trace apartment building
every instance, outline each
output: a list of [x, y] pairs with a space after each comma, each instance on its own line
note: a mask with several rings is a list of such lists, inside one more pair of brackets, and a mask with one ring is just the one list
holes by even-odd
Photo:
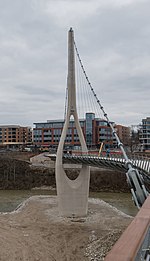
[[[99, 148], [102, 141], [104, 145], [104, 149], [108, 147], [113, 149], [115, 142], [114, 144], [114, 140], [111, 129], [108, 125], [107, 121], [103, 119], [95, 118], [95, 114], [90, 112], [91, 113], [86, 113], [85, 118], [86, 119], [80, 119], [80, 125], [82, 129], [88, 148]], [[33, 129], [33, 142], [35, 145], [46, 146], [50, 147], [57, 148], [61, 135], [64, 124], [64, 120], [48, 120], [47, 122], [39, 123], [34, 123], [35, 127]], [[66, 137], [65, 143], [65, 147], [71, 149], [77, 148], [80, 147], [79, 137], [78, 136], [74, 120], [70, 120], [70, 122]]]
[[142, 122], [140, 130], [139, 139], [141, 144], [142, 150], [143, 151], [150, 151], [150, 117], [146, 117], [148, 118], [142, 119]]
[[121, 141], [124, 145], [128, 145], [130, 140], [131, 134], [131, 128], [126, 126], [120, 125], [115, 125], [115, 128], [119, 137]]
[[17, 125], [9, 125], [3, 126], [5, 125], [0, 125], [0, 146], [10, 146], [10, 147], [14, 145], [22, 145], [31, 144], [32, 142], [32, 131], [30, 127], [24, 127]]

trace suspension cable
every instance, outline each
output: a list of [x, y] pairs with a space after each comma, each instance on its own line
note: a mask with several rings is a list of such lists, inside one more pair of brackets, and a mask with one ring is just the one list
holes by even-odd
[[131, 164], [131, 162], [128, 157], [125, 151], [122, 143], [121, 143], [119, 138], [112, 123], [110, 121], [107, 114], [104, 109], [104, 108], [101, 104], [101, 103], [96, 94], [92, 86], [86, 73], [81, 59], [76, 45], [74, 41], [74, 43], [76, 52], [81, 66], [83, 72], [90, 88], [99, 106], [103, 113], [103, 114], [112, 130], [113, 134], [115, 137], [117, 141], [118, 145], [122, 151], [124, 157], [127, 162]]
[[116, 139], [118, 146], [121, 150], [125, 159], [125, 166], [128, 170], [127, 174], [126, 172], [127, 180], [127, 181], [131, 188], [131, 192], [135, 203], [138, 208], [140, 208], [144, 202], [148, 195], [148, 193], [144, 185], [138, 170], [133, 168], [132, 163], [128, 157], [125, 151], [124, 147], [119, 138], [113, 125], [109, 119], [107, 114], [104, 109], [93, 88], [86, 73], [81, 59], [75, 42], [74, 41], [75, 50], [84, 75], [91, 90], [98, 104], [112, 131], [112, 132]]

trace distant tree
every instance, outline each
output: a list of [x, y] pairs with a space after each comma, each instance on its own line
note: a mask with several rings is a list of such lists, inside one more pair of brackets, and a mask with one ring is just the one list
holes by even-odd
[[140, 150], [140, 143], [139, 136], [140, 130], [140, 126], [138, 125], [134, 126], [136, 125], [132, 125], [131, 127], [131, 131], [130, 136], [128, 142], [128, 146], [127, 144], [128, 148], [128, 151], [131, 153], [133, 153]]

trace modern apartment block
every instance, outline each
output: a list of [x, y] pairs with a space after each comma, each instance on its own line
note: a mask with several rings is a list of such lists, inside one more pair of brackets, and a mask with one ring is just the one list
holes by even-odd
[[[95, 114], [93, 113], [86, 113], [85, 119], [80, 119], [80, 125], [82, 129], [88, 148], [99, 148], [102, 141], [104, 145], [104, 149], [108, 148], [113, 148], [115, 143], [114, 144], [114, 140], [111, 129], [108, 125], [107, 121], [103, 119], [95, 118]], [[34, 129], [33, 127], [33, 142], [35, 145], [46, 146], [50, 147], [57, 148], [59, 142], [63, 127], [64, 123], [64, 120], [48, 120], [47, 122], [39, 123], [34, 123], [35, 127]], [[67, 133], [65, 142], [65, 146], [66, 148], [71, 149], [77, 148], [81, 145], [80, 144], [74, 120], [70, 120], [70, 124]]]
[[23, 127], [18, 125], [9, 125], [3, 126], [5, 125], [0, 125], [0, 146], [5, 146], [7, 145], [11, 147], [11, 145], [22, 145], [31, 144], [32, 142], [32, 133], [31, 128], [27, 127]]
[[150, 151], [150, 117], [146, 117], [148, 118], [142, 119], [142, 123], [139, 136], [140, 141], [142, 149], [142, 151]]
[[124, 145], [128, 145], [129, 144], [129, 140], [131, 136], [131, 128], [126, 126], [120, 125], [115, 125], [115, 127], [117, 131], [117, 133], [121, 141]]

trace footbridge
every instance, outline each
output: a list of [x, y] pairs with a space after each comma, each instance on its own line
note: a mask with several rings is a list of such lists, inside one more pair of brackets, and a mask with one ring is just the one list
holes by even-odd
[[[124, 171], [126, 172], [127, 169], [125, 165], [125, 159], [121, 157], [111, 156], [110, 157], [94, 156], [92, 154], [84, 155], [80, 154], [82, 155], [63, 154], [63, 162], [66, 163], [77, 164], [81, 164], [90, 166], [95, 167], [112, 169]], [[130, 160], [133, 167], [136, 168], [142, 173], [150, 178], [150, 162], [149, 158], [143, 157], [132, 156], [131, 158], [130, 156]], [[56, 159], [56, 155], [52, 155], [51, 158], [52, 159]]]
[[[149, 194], [149, 193], [144, 183], [144, 178], [149, 182], [149, 171], [150, 167], [149, 160], [147, 159], [130, 158], [126, 152], [123, 144], [120, 140], [113, 123], [109, 118], [96, 93], [86, 73], [75, 42], [74, 39], [74, 33], [71, 27], [68, 33], [68, 68], [67, 85], [66, 96], [65, 115], [64, 124], [58, 146], [56, 158], [56, 182], [59, 208], [61, 215], [68, 216], [72, 215], [79, 216], [83, 216], [87, 214], [90, 173], [90, 166], [104, 167], [107, 168], [123, 169], [126, 173], [127, 182], [129, 186], [135, 203], [138, 208], [142, 206]], [[91, 103], [93, 110], [101, 111], [102, 115], [111, 131], [108, 136], [115, 140], [117, 146], [122, 154], [122, 158], [104, 157], [99, 157], [88, 155], [88, 149], [87, 145], [91, 142], [92, 138], [91, 127], [92, 129], [92, 116], [87, 116], [86, 129], [85, 135], [78, 117], [79, 111], [77, 108], [77, 101], [82, 97], [83, 98], [81, 104], [84, 101], [89, 104]], [[63, 166], [64, 161], [80, 164], [82, 165], [78, 178], [73, 181], [67, 177]], [[80, 144], [81, 155], [65, 155], [64, 150], [66, 143], [68, 144], [72, 143], [72, 137], [74, 140], [74, 144]], [[75, 66], [78, 62], [79, 67], [77, 70], [79, 81], [79, 86], [84, 87], [80, 95], [76, 91], [76, 82], [77, 80]], [[74, 126], [73, 133], [71, 132], [70, 126], [72, 118], [74, 119]], [[87, 88], [91, 91], [86, 97]], [[94, 107], [96, 103], [98, 108]], [[102, 133], [104, 133], [104, 129], [102, 129]], [[79, 69], [81, 70], [79, 74]], [[84, 82], [82, 77], [84, 77]]]
[[[149, 192], [145, 184], [149, 182], [150, 172], [150, 160], [143, 158], [133, 158], [128, 156], [123, 144], [118, 136], [113, 123], [109, 118], [88, 77], [85, 70], [74, 39], [74, 33], [71, 27], [68, 33], [68, 70], [67, 81], [66, 98], [64, 124], [63, 128], [58, 130], [58, 133], [56, 133], [55, 138], [59, 143], [57, 151], [57, 155], [50, 157], [56, 160], [55, 170], [56, 176], [56, 183], [58, 203], [59, 212], [61, 216], [70, 217], [79, 217], [87, 215], [88, 207], [89, 184], [90, 178], [90, 166], [99, 167], [112, 168], [122, 170], [125, 172], [127, 182], [130, 188], [135, 205], [140, 209], [139, 214], [129, 229], [118, 244], [113, 253], [110, 254], [106, 260], [116, 261], [139, 260], [150, 260], [150, 239], [149, 235], [150, 221], [150, 201]], [[86, 131], [85, 136], [83, 132], [83, 127], [79, 120], [79, 111], [83, 111], [78, 104], [79, 98], [83, 98], [81, 104], [85, 101], [86, 105], [92, 103], [92, 110], [88, 106], [88, 111], [101, 111], [102, 115], [111, 131], [109, 138], [112, 134], [117, 146], [122, 154], [122, 158], [110, 157], [100, 157], [88, 155], [88, 146], [91, 141], [91, 130], [92, 118], [87, 118]], [[65, 173], [64, 162], [70, 163], [81, 164], [80, 172], [78, 176], [75, 180], [70, 180]], [[74, 144], [80, 143], [81, 155], [76, 155], [64, 154], [65, 145], [71, 143], [73, 136], [74, 138]], [[70, 132], [70, 126], [72, 118], [74, 119], [74, 126], [73, 133]], [[82, 87], [81, 95], [78, 95], [77, 86]], [[76, 74], [75, 65], [78, 63], [80, 70], [77, 70], [77, 77]], [[146, 252], [145, 251], [144, 259], [140, 259], [144, 248]], [[58, 138], [59, 131], [61, 131], [60, 141]], [[86, 96], [87, 90], [90, 90], [90, 94]], [[124, 255], [128, 252], [128, 248], [130, 251], [129, 255]], [[80, 84], [76, 86], [77, 79]], [[99, 107], [95, 108], [95, 103]], [[81, 78], [81, 74], [85, 79]]]
[[[83, 154], [74, 155], [66, 153], [67, 154], [63, 154], [63, 163], [77, 164], [84, 165], [101, 168], [112, 169], [126, 172], [127, 169], [125, 165], [125, 160], [123, 157], [111, 156], [110, 157], [98, 156], [91, 154], [87, 154], [83, 155]], [[133, 167], [138, 169], [142, 175], [146, 178], [147, 176], [147, 180], [150, 180], [150, 160], [149, 158], [135, 155], [130, 156], [130, 160], [132, 164]], [[56, 154], [48, 154], [50, 155], [45, 155], [51, 158], [51, 160], [56, 161]]]
[[[86, 165], [88, 166], [101, 168], [112, 169], [126, 173], [127, 169], [125, 162], [126, 164], [126, 162], [124, 158], [119, 156], [117, 157], [116, 155], [112, 155], [109, 157], [97, 156], [89, 153], [84, 155], [84, 154], [73, 155], [71, 154], [65, 153], [67, 154], [63, 154], [63, 164], [67, 163], [72, 164]], [[133, 155], [129, 157], [129, 158], [133, 168], [135, 168], [139, 171], [140, 175], [140, 176], [143, 180], [145, 184], [150, 184], [150, 162], [149, 158], [135, 155]], [[48, 154], [50, 155], [46, 155], [52, 159], [50, 160], [56, 161], [56, 154]]]

